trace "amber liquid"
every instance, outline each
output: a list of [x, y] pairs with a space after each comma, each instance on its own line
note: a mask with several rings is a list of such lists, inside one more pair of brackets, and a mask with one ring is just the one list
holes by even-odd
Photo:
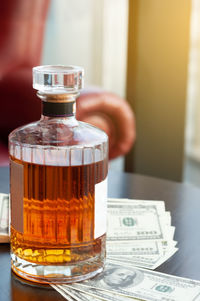
[[50, 166], [27, 163], [16, 159], [12, 157], [11, 160], [23, 165], [24, 181], [23, 216], [23, 233], [18, 231], [11, 226], [11, 248], [13, 253], [22, 259], [31, 262], [44, 265], [72, 263], [85, 260], [100, 254], [105, 248], [105, 235], [96, 239], [94, 238], [95, 184], [99, 183], [104, 180], [107, 174], [107, 162], [103, 161], [87, 165], [66, 167], [64, 166]]

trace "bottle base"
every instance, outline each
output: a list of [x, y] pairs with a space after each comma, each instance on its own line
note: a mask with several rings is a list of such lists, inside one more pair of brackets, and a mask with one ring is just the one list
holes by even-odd
[[78, 282], [91, 278], [102, 272], [104, 267], [104, 260], [102, 260], [102, 256], [97, 256], [81, 262], [64, 265], [41, 265], [30, 262], [22, 259], [14, 254], [11, 254], [11, 267], [14, 273], [23, 278], [30, 281], [39, 283], [44, 284], [56, 284]]

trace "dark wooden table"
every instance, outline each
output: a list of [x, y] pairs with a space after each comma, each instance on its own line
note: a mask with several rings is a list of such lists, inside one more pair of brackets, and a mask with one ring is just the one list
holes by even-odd
[[[171, 211], [172, 217], [172, 225], [176, 226], [175, 238], [178, 242], [179, 251], [170, 259], [157, 269], [158, 271], [184, 277], [200, 280], [200, 189], [196, 188], [192, 186], [168, 181], [139, 175], [135, 175], [126, 173], [109, 172], [109, 186], [108, 193], [110, 197], [125, 198], [130, 198], [156, 200], [164, 200], [166, 204], [166, 210]], [[9, 244], [0, 244], [0, 301], [27, 301], [25, 300], [34, 301], [56, 301], [65, 299], [49, 287], [39, 287], [36, 285], [24, 282], [18, 278], [11, 272], [10, 267]], [[8, 193], [9, 189], [9, 181], [8, 168], [0, 168], [0, 192]]]

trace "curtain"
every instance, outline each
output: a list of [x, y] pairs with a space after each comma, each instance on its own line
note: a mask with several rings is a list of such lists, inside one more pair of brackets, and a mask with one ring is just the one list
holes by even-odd
[[191, 26], [190, 33], [190, 52], [189, 57], [188, 80], [187, 105], [187, 120], [186, 133], [185, 146], [186, 156], [196, 160], [200, 161], [200, 17], [199, 19], [200, 13], [200, 0], [192, 0]]

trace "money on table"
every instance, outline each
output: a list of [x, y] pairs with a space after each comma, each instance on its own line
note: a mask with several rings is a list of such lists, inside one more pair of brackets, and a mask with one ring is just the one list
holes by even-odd
[[[128, 264], [145, 268], [154, 269], [172, 256], [178, 249], [175, 247], [176, 243], [173, 239], [175, 228], [171, 226], [171, 217], [170, 212], [165, 211], [165, 205], [163, 201], [145, 200], [115, 199], [110, 198], [108, 201], [107, 236], [107, 258], [113, 262], [120, 262], [121, 259]], [[9, 194], [0, 194], [0, 242], [9, 242]]]
[[[159, 301], [169, 300], [170, 301], [200, 301], [200, 281], [197, 281], [156, 272], [128, 266], [113, 264], [107, 264], [103, 273], [89, 280], [80, 283], [69, 285], [59, 285], [67, 294], [68, 288], [82, 292], [86, 295], [93, 296], [102, 300], [120, 301], [134, 299], [134, 300]], [[81, 294], [79, 300], [81, 300]]]
[[171, 216], [170, 212], [165, 211], [165, 205], [164, 201], [144, 200], [116, 199], [108, 199], [107, 248], [107, 260], [118, 263], [123, 262], [130, 265], [150, 269], [154, 269], [170, 258], [173, 254], [177, 252], [176, 243], [173, 239], [175, 231], [175, 227], [171, 226]]
[[10, 195], [1, 193], [0, 196], [0, 243], [4, 243], [9, 242], [9, 213], [10, 209], [9, 202], [9, 196]]
[[[108, 199], [107, 222], [107, 261], [105, 270], [101, 275], [79, 284], [65, 285], [51, 285], [69, 301], [78, 300], [86, 301], [97, 300], [123, 301], [124, 300], [164, 300], [163, 297], [167, 300], [182, 301], [184, 297], [185, 289], [187, 289], [188, 300], [200, 300], [200, 284], [199, 282], [150, 271], [150, 269], [154, 269], [170, 258], [178, 249], [174, 240], [175, 227], [171, 226], [171, 216], [170, 212], [165, 211], [165, 205], [164, 201], [144, 200], [116, 199]], [[9, 202], [9, 195], [5, 194], [0, 194], [0, 242], [9, 242], [9, 213], [10, 209]], [[130, 279], [130, 285], [121, 288], [119, 283], [113, 284], [111, 280], [122, 276], [124, 286], [127, 278]], [[117, 277], [113, 276], [114, 271], [116, 271]], [[145, 270], [140, 268], [147, 268]]]

